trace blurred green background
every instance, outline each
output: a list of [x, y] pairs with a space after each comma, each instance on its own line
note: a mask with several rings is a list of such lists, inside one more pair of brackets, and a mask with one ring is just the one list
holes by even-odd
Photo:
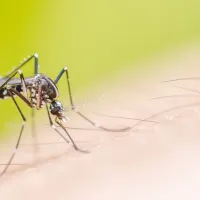
[[[112, 76], [122, 70], [126, 70], [126, 66], [134, 66], [135, 62], [179, 44], [191, 41], [199, 37], [200, 33], [200, 4], [198, 0], [183, 1], [179, 0], [142, 0], [138, 1], [130, 0], [117, 1], [109, 0], [58, 0], [54, 1], [40, 0], [29, 1], [21, 0], [9, 0], [0, 2], [0, 11], [1, 15], [0, 20], [1, 25], [0, 38], [1, 47], [0, 50], [0, 74], [3, 75], [11, 70], [12, 66], [16, 66], [25, 56], [38, 52], [40, 56], [39, 59], [42, 72], [47, 74], [54, 79], [65, 64], [69, 67], [73, 86], [73, 90], [81, 91], [101, 81], [107, 77]], [[19, 126], [21, 119], [11, 100], [0, 102], [0, 138], [17, 124]], [[32, 62], [23, 69], [25, 75], [31, 75], [33, 71]], [[64, 82], [61, 86], [61, 91], [64, 91]], [[22, 108], [27, 111], [28, 108], [22, 104]]]

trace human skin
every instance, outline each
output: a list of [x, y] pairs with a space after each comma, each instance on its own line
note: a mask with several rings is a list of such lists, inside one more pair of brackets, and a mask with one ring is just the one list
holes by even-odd
[[[32, 146], [21, 145], [14, 163], [28, 163], [28, 166], [11, 166], [9, 170], [0, 180], [0, 199], [6, 200], [45, 199], [52, 200], [56, 199], [61, 200], [106, 199], [125, 200], [134, 199], [163, 199], [199, 199], [200, 161], [200, 122], [200, 108], [198, 100], [198, 93], [183, 90], [173, 87], [168, 83], [160, 83], [160, 81], [184, 77], [198, 77], [200, 61], [200, 49], [196, 47], [171, 54], [156, 61], [145, 63], [156, 67], [149, 70], [140, 70], [140, 80], [135, 82], [133, 72], [125, 74], [114, 83], [107, 83], [97, 91], [104, 96], [99, 101], [98, 96], [87, 97], [88, 105], [79, 109], [105, 126], [119, 128], [131, 125], [132, 130], [125, 132], [107, 132], [98, 130], [74, 114], [70, 114], [71, 119], [68, 123], [67, 127], [77, 127], [81, 129], [68, 129], [79, 147], [88, 151], [88, 153], [77, 152], [70, 146], [62, 141], [50, 127], [39, 126], [38, 145], [37, 150], [34, 154]], [[198, 90], [198, 80], [173, 82], [174, 85]], [[102, 116], [93, 112], [110, 115], [151, 120], [155, 122], [149, 122]], [[151, 98], [162, 96], [177, 95], [181, 96], [153, 99]], [[30, 138], [25, 136], [23, 143], [28, 143]], [[40, 143], [54, 143], [46, 145]]]

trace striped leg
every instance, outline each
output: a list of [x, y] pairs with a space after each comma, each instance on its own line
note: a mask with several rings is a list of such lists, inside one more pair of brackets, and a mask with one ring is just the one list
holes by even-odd
[[109, 129], [103, 126], [99, 125], [87, 117], [82, 113], [76, 109], [75, 104], [74, 106], [72, 95], [70, 82], [69, 75], [67, 67], [64, 67], [57, 77], [55, 81], [53, 82], [56, 84], [58, 83], [60, 79], [63, 75], [65, 73], [66, 75], [68, 87], [68, 92], [70, 100], [71, 109], [82, 118], [88, 122], [93, 126], [100, 129], [111, 132], [120, 132], [127, 131], [131, 129], [131, 127], [127, 127], [120, 129]]
[[7, 90], [12, 99], [20, 114], [23, 120], [23, 121], [20, 132], [18, 137], [17, 142], [14, 149], [12, 154], [7, 163], [5, 168], [4, 169], [0, 174], [0, 178], [1, 177], [5, 174], [9, 167], [12, 163], [13, 160], [15, 156], [17, 151], [20, 144], [21, 139], [24, 128], [26, 121], [26, 119], [20, 108], [13, 95], [12, 90], [11, 92], [9, 88], [7, 88]]

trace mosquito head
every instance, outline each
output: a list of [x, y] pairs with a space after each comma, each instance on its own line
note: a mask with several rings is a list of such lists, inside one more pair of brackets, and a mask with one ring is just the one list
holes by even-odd
[[56, 115], [58, 118], [59, 119], [63, 121], [64, 122], [65, 122], [70, 119], [66, 117], [62, 114], [64, 110], [63, 111], [63, 106], [61, 102], [54, 100], [50, 105], [50, 111], [52, 115]]
[[52, 115], [56, 115], [59, 119], [62, 119], [63, 117], [62, 113], [63, 111], [63, 106], [61, 102], [57, 101], [53, 101], [50, 105], [50, 111]]

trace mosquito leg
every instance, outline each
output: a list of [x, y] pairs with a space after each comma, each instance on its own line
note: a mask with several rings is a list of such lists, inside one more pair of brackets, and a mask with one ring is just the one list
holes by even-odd
[[14, 93], [16, 95], [24, 101], [28, 106], [32, 108], [32, 114], [31, 112], [32, 122], [32, 128], [31, 130], [33, 139], [35, 140], [35, 144], [37, 140], [37, 136], [35, 128], [35, 109], [30, 101], [24, 97], [21, 93], [16, 90], [12, 88], [9, 88], [9, 91], [12, 92], [8, 94], [10, 94]]
[[11, 93], [8, 94], [11, 95], [9, 94], [13, 95], [11, 94], [13, 93], [23, 100], [29, 107], [33, 108], [33, 106], [31, 102], [19, 92], [18, 91], [14, 89], [9, 87], [9, 86], [6, 87], [10, 89], [6, 89], [9, 90]]
[[[32, 108], [32, 115], [31, 113], [32, 121], [32, 127], [31, 131], [32, 137], [34, 140], [34, 144], [38, 143], [37, 142], [37, 136], [35, 128], [35, 110], [36, 109]], [[19, 73], [22, 84], [23, 90], [26, 94], [27, 95], [25, 95], [28, 100], [28, 98], [27, 87], [23, 73], [21, 70], [18, 70], [18, 74]], [[38, 149], [36, 145], [34, 149], [36, 155], [37, 155]]]
[[27, 90], [27, 86], [25, 82], [25, 80], [23, 74], [21, 70], [19, 70], [16, 72], [9, 78], [0, 86], [0, 89], [7, 85], [11, 79], [15, 76], [16, 76], [17, 72], [20, 76], [21, 81], [23, 89], [23, 90], [26, 94], [26, 98], [28, 98]]
[[[10, 78], [9, 77], [5, 83], [4, 81], [4, 84], [0, 87], [4, 87], [7, 83], [9, 83], [10, 80], [18, 73], [19, 73], [23, 89], [23, 90], [26, 94], [25, 97], [26, 95], [26, 99], [28, 99], [27, 87], [24, 76], [21, 70], [19, 70], [13, 74]], [[34, 134], [34, 138], [36, 138], [36, 134], [34, 130], [34, 128], [32, 128], [32, 137]], [[24, 100], [30, 107], [32, 107], [31, 103]], [[22, 98], [23, 94], [22, 96], [19, 92], [18, 95], [20, 98], [24, 99], [24, 97]], [[32, 111], [32, 119], [34, 115], [34, 111]], [[33, 124], [32, 122], [32, 126], [34, 126]]]
[[[62, 124], [63, 123], [60, 123], [57, 119], [57, 117], [55, 121], [56, 121], [56, 122], [59, 126], [60, 127], [63, 129], [68, 136], [70, 140], [71, 141], [73, 146], [75, 150], [83, 153], [90, 153], [86, 150], [83, 150], [79, 149], [68, 132]], [[51, 126], [64, 140], [68, 143], [70, 142], [61, 134], [53, 123], [52, 119], [51, 118], [48, 106], [46, 104], [46, 107], [48, 115], [49, 121]]]
[[[27, 88], [25, 80], [22, 72], [18, 70], [20, 69], [27, 63], [31, 60], [34, 59], [34, 73], [35, 75], [39, 74], [39, 67], [38, 54], [35, 54], [31, 56], [20, 65], [16, 68], [11, 73], [7, 75], [7, 77], [15, 71], [17, 70], [19, 72], [20, 76], [22, 82], [23, 90], [26, 94], [26, 98], [28, 98]], [[31, 133], [34, 140], [34, 143], [37, 143], [37, 134], [35, 128], [35, 110], [33, 107], [31, 116], [32, 118], [32, 124]], [[37, 153], [38, 150], [36, 146], [35, 145], [35, 149], [34, 150], [37, 155]]]
[[19, 70], [27, 63], [31, 60], [34, 59], [35, 63], [34, 61], [34, 73], [35, 75], [39, 74], [39, 65], [38, 58], [38, 54], [35, 54], [31, 56], [23, 62], [11, 72], [6, 75], [5, 77], [1, 77], [1, 80], [4, 81], [3, 84], [1, 84], [0, 88], [4, 87], [17, 73], [18, 71]]
[[26, 119], [20, 108], [15, 99], [13, 96], [12, 92], [9, 89], [9, 87], [7, 90], [12, 99], [20, 114], [23, 120], [22, 126], [20, 132], [19, 136], [18, 137], [17, 144], [16, 142], [15, 148], [6, 166], [2, 172], [1, 171], [0, 177], [2, 177], [6, 172], [11, 164], [15, 156], [21, 140], [22, 135], [26, 121]]
[[18, 70], [19, 70], [27, 63], [31, 60], [34, 59], [35, 63], [34, 61], [34, 73], [35, 75], [39, 74], [39, 65], [38, 58], [38, 54], [35, 54], [31, 56], [23, 62], [11, 72], [6, 75], [7, 76], [1, 77], [1, 81], [3, 82], [0, 86], [0, 88], [4, 87], [18, 72]]
[[[33, 108], [32, 103], [28, 100], [28, 95], [26, 95], [27, 97], [24, 97], [21, 93], [14, 89], [8, 86], [10, 85], [7, 85], [7, 86], [7, 91], [9, 91], [8, 95], [9, 94], [12, 98], [12, 93], [13, 93], [20, 97], [28, 106]], [[27, 91], [27, 88], [23, 74], [19, 69], [16, 73], [15, 71], [15, 74], [12, 75], [1, 87], [2, 87], [6, 84], [18, 73], [19, 73], [23, 88], [23, 91]]]
[[[181, 95], [177, 94], [179, 95], [174, 95], [162, 96], [151, 98], [152, 100], [161, 99], [175, 97], [184, 97], [185, 96], [186, 98], [186, 95]], [[200, 94], [200, 91], [195, 90], [191, 89], [178, 86], [174, 85], [170, 85], [173, 87], [177, 88], [191, 92], [193, 92], [199, 94]]]
[[67, 67], [64, 67], [57, 77], [55, 81], [54, 82], [56, 85], [60, 79], [63, 75], [65, 72], [66, 74], [67, 81], [68, 87], [69, 96], [70, 100], [70, 103], [72, 110], [75, 109], [75, 108], [72, 97], [71, 87], [70, 82], [69, 75]]
[[185, 78], [180, 78], [163, 81], [160, 82], [162, 83], [173, 82], [177, 81], [186, 80], [199, 80], [200, 78], [200, 77], [189, 77]]
[[63, 123], [60, 123], [57, 119], [56, 117], [56, 120], [55, 120], [58, 125], [63, 129], [68, 136], [73, 145], [73, 146], [75, 150], [79, 150], [79, 149], [76, 145], [69, 133], [66, 129], [62, 124]]
[[[37, 143], [37, 135], [35, 129], [35, 110], [31, 102], [27, 99], [19, 92], [16, 90], [12, 88], [10, 88], [7, 90], [11, 93], [9, 93], [10, 95], [14, 94], [18, 96], [22, 100], [30, 107], [32, 108], [32, 129], [31, 129], [33, 140], [34, 138], [34, 143]], [[34, 150], [35, 150], [35, 153], [37, 153], [37, 145]]]
[[21, 81], [23, 89], [23, 91], [26, 95], [25, 94], [26, 98], [28, 98], [27, 87], [23, 73], [21, 70], [18, 70], [18, 72], [20, 76]]
[[70, 81], [69, 75], [67, 67], [64, 67], [57, 77], [55, 81], [54, 82], [56, 85], [64, 73], [66, 73], [67, 83], [68, 87], [68, 91], [70, 100], [71, 109], [81, 117], [87, 121], [88, 122], [95, 127], [99, 128], [106, 131], [113, 132], [120, 132], [127, 131], [131, 129], [131, 127], [127, 127], [120, 129], [109, 129], [100, 125], [99, 125], [91, 120], [82, 113], [76, 109], [75, 104], [74, 106], [72, 95]]
[[6, 80], [4, 82], [0, 87], [0, 89], [7, 85], [8, 82], [15, 76], [17, 76], [15, 75], [19, 72], [18, 71], [13, 74], [11, 75], [13, 76], [11, 76]]
[[19, 70], [26, 64], [33, 59], [34, 59], [34, 73], [35, 75], [39, 74], [39, 65], [38, 58], [38, 54], [35, 54], [31, 56], [24, 60], [26, 61], [23, 62], [18, 66], [11, 72], [9, 73], [4, 77], [2, 78], [6, 79], [13, 75], [15, 73]]
[[61, 134], [53, 123], [53, 122], [51, 118], [48, 106], [46, 104], [46, 108], [49, 120], [50, 124], [50, 125], [62, 138], [68, 143], [70, 142]]
[[[34, 140], [34, 144], [37, 144], [37, 133], [35, 129], [35, 109], [33, 106], [31, 115], [32, 119], [32, 127], [31, 131], [33, 140]], [[41, 100], [42, 102], [41, 98], [42, 86], [40, 82], [39, 85], [38, 94], [36, 96], [36, 100], [37, 102], [36, 107], [39, 111], [41, 104]], [[38, 155], [38, 146], [36, 145], [34, 145], [34, 149], [35, 155]]]
[[40, 81], [38, 88], [38, 94], [36, 95], [37, 105], [36, 103], [36, 107], [39, 111], [41, 105], [42, 99], [41, 100], [42, 94], [41, 95], [42, 91], [42, 86]]
[[39, 73], [39, 67], [38, 54], [35, 53], [33, 56], [35, 60], [34, 65], [34, 71], [35, 75], [38, 75]]

